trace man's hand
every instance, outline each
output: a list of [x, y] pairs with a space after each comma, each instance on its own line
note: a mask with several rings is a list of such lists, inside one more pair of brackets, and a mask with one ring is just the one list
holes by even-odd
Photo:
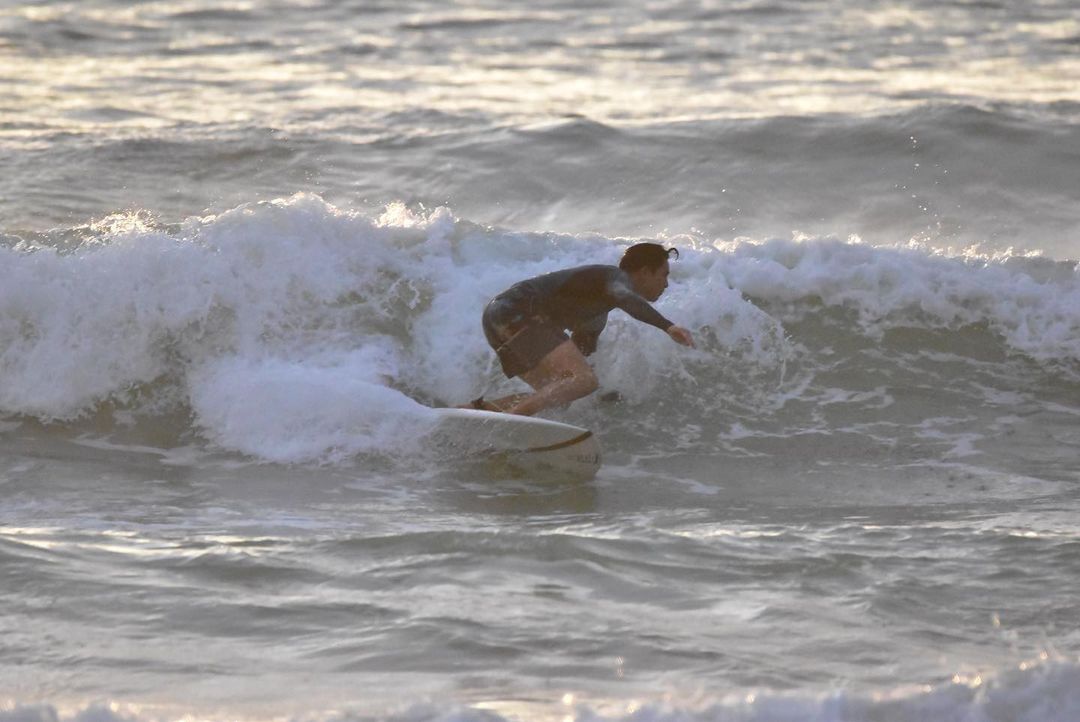
[[676, 342], [680, 344], [692, 348], [696, 348], [690, 331], [685, 328], [676, 325], [672, 325], [666, 331], [669, 336]]

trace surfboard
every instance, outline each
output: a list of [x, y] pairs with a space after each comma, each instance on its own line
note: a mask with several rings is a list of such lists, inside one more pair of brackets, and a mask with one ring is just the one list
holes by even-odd
[[598, 441], [589, 429], [541, 418], [470, 409], [436, 408], [437, 424], [434, 434], [439, 444], [469, 457], [495, 455], [504, 457], [514, 465], [529, 468], [544, 468], [592, 478], [600, 467], [601, 453]]

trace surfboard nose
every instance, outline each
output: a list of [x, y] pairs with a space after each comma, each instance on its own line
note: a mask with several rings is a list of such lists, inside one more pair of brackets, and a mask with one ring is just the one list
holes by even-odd
[[515, 466], [525, 469], [549, 469], [586, 478], [594, 477], [601, 464], [601, 450], [598, 440], [590, 430], [569, 424], [539, 418], [468, 409], [436, 409], [437, 423], [432, 436], [432, 442], [452, 455], [469, 458], [498, 455]]

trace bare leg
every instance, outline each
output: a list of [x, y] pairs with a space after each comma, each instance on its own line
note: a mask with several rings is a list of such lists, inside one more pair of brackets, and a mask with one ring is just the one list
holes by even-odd
[[509, 413], [523, 415], [532, 415], [547, 408], [564, 405], [594, 392], [598, 387], [598, 381], [591, 367], [576, 345], [572, 341], [568, 340], [558, 346], [542, 359], [536, 367], [519, 376], [536, 390], [511, 406], [503, 408]]

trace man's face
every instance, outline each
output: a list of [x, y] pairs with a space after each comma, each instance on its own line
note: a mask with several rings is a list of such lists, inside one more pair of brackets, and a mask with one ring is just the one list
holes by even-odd
[[668, 286], [668, 278], [670, 271], [668, 262], [664, 261], [661, 266], [651, 269], [646, 267], [639, 269], [635, 274], [635, 285], [639, 293], [650, 302], [656, 301]]

